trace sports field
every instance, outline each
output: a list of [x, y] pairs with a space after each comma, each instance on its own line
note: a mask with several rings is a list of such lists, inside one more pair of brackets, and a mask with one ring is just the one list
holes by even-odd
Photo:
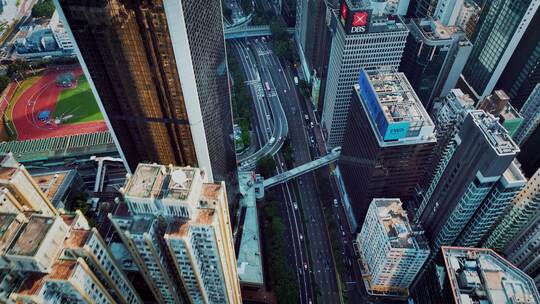
[[60, 117], [73, 116], [65, 120], [64, 123], [76, 123], [98, 121], [103, 120], [103, 116], [92, 93], [88, 82], [85, 76], [81, 75], [77, 79], [76, 87], [62, 90], [57, 103], [54, 109], [53, 117]]
[[[26, 140], [98, 132], [108, 130], [91, 91], [88, 83], [80, 67], [60, 67], [48, 70], [41, 75], [13, 84], [16, 88], [4, 113], [4, 121], [12, 136], [18, 140]], [[59, 81], [67, 75], [70, 80], [67, 84]]]

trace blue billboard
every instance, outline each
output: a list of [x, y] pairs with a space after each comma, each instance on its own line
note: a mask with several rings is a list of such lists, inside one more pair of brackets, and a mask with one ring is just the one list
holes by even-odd
[[384, 141], [398, 140], [407, 136], [410, 125], [410, 122], [406, 121], [401, 121], [403, 122], [395, 122], [388, 124], [383, 137]]

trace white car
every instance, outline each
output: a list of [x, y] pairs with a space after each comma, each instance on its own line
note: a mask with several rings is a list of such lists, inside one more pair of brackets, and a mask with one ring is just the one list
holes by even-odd
[[293, 202], [293, 206], [294, 210], [298, 210], [298, 206], [296, 202]]

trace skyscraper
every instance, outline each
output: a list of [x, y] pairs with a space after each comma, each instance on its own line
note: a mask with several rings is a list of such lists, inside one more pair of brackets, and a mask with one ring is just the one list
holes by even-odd
[[537, 130], [540, 123], [540, 83], [538, 83], [524, 104], [520, 111], [520, 113], [523, 118], [523, 122], [519, 128], [516, 132], [513, 137], [516, 142], [521, 146], [525, 143], [532, 134]]
[[406, 24], [410, 32], [407, 41], [400, 66], [400, 71], [404, 72], [415, 91], [426, 109], [430, 112], [434, 100], [445, 96], [455, 87], [472, 47], [472, 46], [461, 29], [455, 26], [451, 27], [442, 25], [439, 21], [435, 21], [429, 17], [422, 19], [410, 19]]
[[501, 76], [497, 84], [497, 87], [505, 90], [511, 99], [511, 102], [514, 107], [521, 110], [524, 104], [531, 94], [536, 86], [540, 81], [540, 31], [537, 30], [540, 28], [540, 10], [537, 10], [522, 38]]
[[39, 186], [34, 180], [23, 165], [18, 163], [10, 152], [9, 153], [0, 155], [0, 197], [2, 202], [0, 211], [13, 213], [26, 212], [33, 212], [48, 216], [53, 216], [59, 213], [47, 197], [41, 190]]
[[306, 1], [308, 0], [299, 0], [297, 3], [297, 21], [295, 27], [295, 36], [298, 47], [301, 62], [304, 74], [311, 81], [313, 88], [312, 102], [317, 106], [321, 97], [321, 92], [324, 93], [324, 87], [328, 68], [328, 64], [332, 39], [332, 33], [330, 27], [335, 27], [336, 21], [331, 11], [339, 6], [337, 0], [328, 1], [320, 0]]
[[531, 278], [508, 261], [490, 249], [458, 247], [443, 247], [438, 256], [437, 263], [428, 267], [416, 281], [409, 298], [409, 304], [454, 304], [477, 303], [540, 303], [540, 295]]
[[340, 6], [340, 11], [336, 28], [332, 41], [325, 92], [321, 124], [326, 135], [328, 148], [333, 148], [342, 144], [351, 100], [352, 86], [357, 82], [359, 73], [361, 68], [370, 69], [382, 67], [397, 69], [400, 63], [408, 31], [400, 16], [389, 16], [384, 13], [385, 3], [381, 6], [373, 1], [364, 0], [360, 1], [342, 0]]
[[540, 244], [538, 240], [540, 239], [540, 214], [537, 214], [527, 227], [520, 232], [508, 246], [504, 249], [504, 253], [510, 261], [530, 276], [535, 282], [536, 286], [540, 289]]
[[60, 14], [74, 38], [79, 50], [79, 59], [94, 91], [116, 136], [121, 151], [130, 168], [134, 170], [139, 162], [148, 161], [170, 164], [199, 166], [206, 169], [210, 179], [223, 180], [233, 179], [236, 164], [232, 136], [232, 120], [220, 1], [175, 0], [171, 1], [125, 0], [92, 1], [58, 0]]
[[376, 71], [368, 72], [361, 70], [359, 83], [354, 86], [353, 94], [339, 166], [350, 202], [345, 202], [346, 205], [350, 204], [357, 222], [362, 223], [372, 199], [384, 196], [400, 198], [404, 200], [412, 198], [414, 188], [426, 174], [426, 164], [430, 162], [436, 141], [434, 131], [435, 126], [415, 94], [403, 73]]
[[538, 170], [529, 180], [523, 189], [513, 200], [510, 207], [500, 221], [483, 245], [485, 247], [492, 248], [496, 250], [501, 250], [508, 246], [512, 246], [515, 240], [515, 237], [526, 227], [531, 223], [540, 210], [540, 170]]
[[363, 275], [368, 287], [367, 290], [370, 295], [407, 297], [409, 287], [424, 264], [429, 255], [429, 246], [418, 227], [412, 227], [406, 212], [403, 208], [399, 199], [373, 199], [368, 211], [361, 231], [357, 237], [357, 244], [364, 270]]
[[482, 99], [491, 93], [510, 59], [540, 4], [540, 0], [525, 0], [521, 1], [507, 0], [494, 0], [487, 3], [484, 7], [472, 38], [473, 47], [467, 63], [463, 71], [463, 78], [466, 84], [478, 99]]
[[425, 231], [433, 252], [437, 252], [441, 246], [454, 244], [467, 224], [472, 218], [494, 185], [498, 181], [514, 159], [519, 150], [506, 131], [497, 121], [494, 117], [482, 111], [471, 111], [468, 115], [462, 125], [459, 132], [451, 143], [441, 161], [433, 179], [423, 196], [422, 201], [417, 211], [415, 221], [421, 224]]
[[495, 225], [504, 214], [514, 198], [526, 184], [527, 180], [524, 176], [519, 167], [519, 163], [514, 160], [502, 175], [500, 179], [496, 182], [469, 222], [464, 228], [456, 242], [457, 246], [476, 247], [481, 245], [482, 241], [489, 237]]
[[[4, 188], [2, 202], [0, 206], [0, 280], [2, 287], [0, 293], [0, 301], [8, 303], [80, 303], [84, 302], [99, 303], [142, 303], [141, 299], [113, 257], [105, 242], [96, 229], [90, 227], [88, 221], [80, 211], [72, 213], [61, 213], [52, 206], [42, 191], [33, 187], [33, 181], [28, 179], [26, 170], [14, 160], [13, 155], [1, 155], [2, 160], [0, 169], [4, 178], [9, 175], [11, 184], [10, 188]], [[16, 192], [23, 189], [22, 193]]]
[[181, 298], [196, 303], [242, 303], [229, 214], [225, 184], [207, 183], [208, 177], [205, 172], [196, 168], [144, 164], [140, 164], [122, 190], [123, 200], [127, 203], [130, 213], [126, 214], [109, 215], [115, 228], [133, 257], [143, 276], [158, 301], [169, 303], [178, 303]]

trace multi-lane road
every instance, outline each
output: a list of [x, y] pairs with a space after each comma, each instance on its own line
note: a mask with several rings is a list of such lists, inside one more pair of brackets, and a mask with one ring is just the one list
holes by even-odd
[[[297, 267], [297, 274], [300, 290], [300, 303], [336, 303], [340, 297], [337, 285], [336, 275], [323, 213], [313, 174], [309, 173], [291, 182], [284, 183], [279, 191], [284, 202], [281, 207], [285, 222], [289, 226], [291, 234], [288, 238], [290, 260]], [[244, 59], [242, 64], [248, 80], [258, 80], [263, 86], [269, 109], [278, 104], [280, 109], [284, 110], [284, 120], [273, 112], [269, 120], [265, 113], [265, 105], [260, 103], [258, 98], [254, 99], [256, 112], [261, 111], [262, 115], [257, 114], [256, 127], [260, 143], [274, 134], [279, 125], [286, 121], [288, 125], [288, 137], [293, 148], [293, 154], [296, 166], [303, 164], [312, 160], [310, 152], [310, 140], [307, 130], [311, 127], [308, 121], [303, 118], [305, 114], [293, 79], [295, 72], [290, 66], [283, 65], [273, 52], [269, 43], [261, 39], [255, 39], [247, 41], [234, 42], [235, 49]], [[279, 173], [291, 168], [286, 168], [281, 153], [276, 153], [277, 171]], [[256, 84], [252, 84], [252, 94], [257, 93]], [[267, 90], [265, 83], [268, 83], [271, 90]], [[269, 132], [268, 127], [274, 132]]]

